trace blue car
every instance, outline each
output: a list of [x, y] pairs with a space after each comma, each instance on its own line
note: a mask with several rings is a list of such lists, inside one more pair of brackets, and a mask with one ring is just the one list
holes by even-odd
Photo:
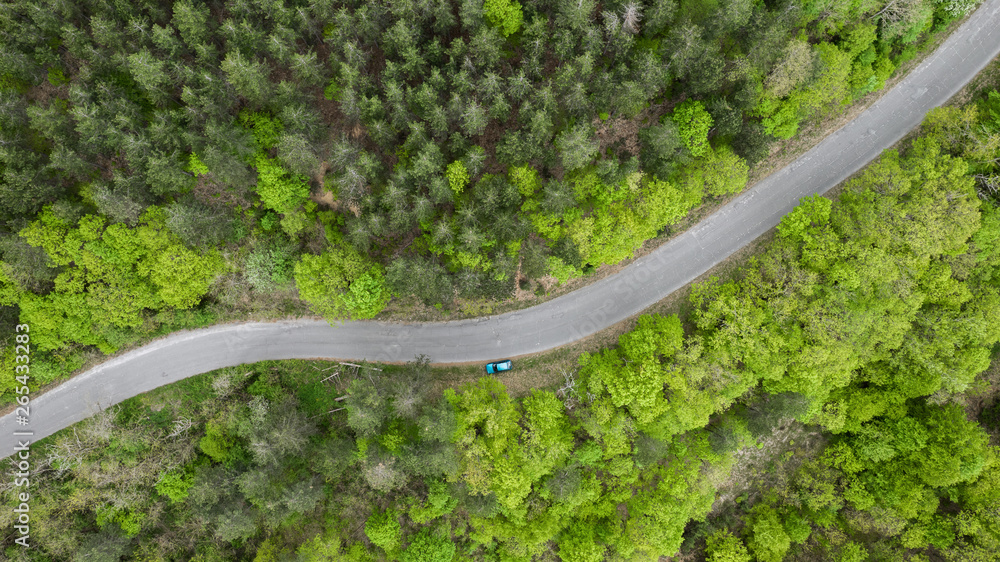
[[502, 360], [504, 361], [492, 362], [486, 364], [486, 369], [487, 373], [492, 374], [497, 374], [497, 373], [510, 370], [512, 368], [512, 364], [511, 360]]

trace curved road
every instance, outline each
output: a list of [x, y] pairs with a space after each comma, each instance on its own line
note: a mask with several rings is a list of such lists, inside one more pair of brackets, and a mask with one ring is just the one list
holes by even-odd
[[[694, 227], [617, 273], [569, 294], [531, 308], [492, 317], [440, 323], [403, 324], [353, 321], [337, 326], [311, 320], [223, 325], [200, 330], [179, 332], [97, 366], [33, 400], [29, 426], [16, 426], [13, 413], [0, 418], [0, 458], [11, 455], [19, 439], [36, 441], [127, 398], [194, 375], [219, 368], [269, 359], [333, 358], [404, 363], [419, 354], [427, 354], [435, 364], [480, 361], [537, 353], [571, 343], [634, 315], [683, 286], [776, 225], [801, 197], [828, 191], [869, 162], [919, 124], [928, 110], [945, 102], [1000, 52], [1000, 0], [988, 0], [934, 53], [864, 113], [785, 168], [767, 178]], [[31, 431], [32, 436], [14, 437], [14, 431]]]

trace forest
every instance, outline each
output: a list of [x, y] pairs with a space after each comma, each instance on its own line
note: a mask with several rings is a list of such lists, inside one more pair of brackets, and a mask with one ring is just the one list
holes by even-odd
[[[391, 303], [445, 315], [508, 300], [518, 291], [543, 297], [555, 285], [629, 258], [646, 241], [669, 232], [693, 210], [742, 191], [753, 168], [803, 127], [815, 126], [877, 89], [976, 5], [973, 0], [663, 0], [645, 3], [632, 0], [397, 0], [386, 2], [315, 0], [221, 0], [209, 1], [26, 0], [2, 5], [0, 20], [0, 326], [35, 326], [33, 384], [47, 384], [98, 358], [170, 331], [221, 321], [317, 314], [333, 320], [373, 318]], [[5, 402], [14, 381], [0, 380]]]
[[[326, 383], [327, 362], [288, 361], [239, 366], [203, 375], [133, 398], [32, 448], [33, 549], [23, 549], [6, 536], [2, 544], [8, 560], [377, 561], [655, 560], [665, 556], [712, 562], [838, 561], [990, 562], [1000, 548], [1000, 195], [1000, 95], [992, 84], [968, 103], [931, 110], [917, 135], [883, 155], [844, 185], [836, 198], [809, 197], [781, 221], [774, 239], [734, 275], [695, 285], [684, 315], [644, 315], [614, 346], [582, 354], [563, 384], [512, 395], [500, 380], [489, 376], [434, 392], [442, 382], [423, 356], [403, 366], [364, 366], [353, 374]], [[72, 254], [62, 241], [113, 229], [96, 218], [52, 241], [38, 232], [67, 226], [52, 214], [28, 230], [59, 256]], [[155, 212], [137, 222], [159, 241]], [[15, 503], [12, 482], [0, 481], [8, 506]], [[0, 524], [9, 529], [15, 514], [0, 509]], [[186, 295], [165, 291], [160, 299], [182, 299]]]

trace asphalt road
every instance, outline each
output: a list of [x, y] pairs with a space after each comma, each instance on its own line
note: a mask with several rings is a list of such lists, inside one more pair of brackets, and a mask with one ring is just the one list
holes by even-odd
[[[768, 177], [700, 223], [619, 272], [569, 294], [531, 308], [491, 317], [440, 323], [404, 324], [354, 321], [337, 326], [310, 320], [222, 325], [200, 330], [179, 332], [112, 359], [31, 400], [30, 424], [17, 426], [14, 412], [0, 418], [0, 457], [12, 455], [18, 440], [36, 441], [127, 398], [206, 371], [264, 360], [310, 358], [404, 362], [424, 353], [435, 363], [481, 362], [536, 353], [571, 343], [634, 315], [688, 283], [771, 228], [805, 196], [826, 192], [857, 171], [919, 124], [928, 110], [944, 103], [1000, 52], [1000, 0], [988, 0], [933, 54], [873, 106], [784, 169]], [[32, 431], [32, 436], [13, 436], [14, 431]]]

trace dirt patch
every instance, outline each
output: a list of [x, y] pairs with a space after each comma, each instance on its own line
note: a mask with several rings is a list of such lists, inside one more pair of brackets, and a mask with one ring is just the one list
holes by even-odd
[[29, 101], [44, 107], [48, 105], [54, 99], [68, 99], [68, 84], [57, 86], [53, 85], [49, 80], [42, 80], [36, 85], [29, 87], [25, 93], [25, 98]]
[[196, 183], [192, 193], [195, 199], [214, 208], [236, 207], [242, 210], [250, 208], [251, 204], [250, 200], [246, 197], [249, 193], [249, 190], [238, 190], [234, 188], [228, 188], [218, 183], [211, 179], [211, 174], [206, 174], [197, 177]]
[[340, 208], [339, 202], [335, 200], [332, 192], [323, 189], [320, 193], [312, 193], [309, 198], [319, 204], [323, 204], [332, 209], [337, 210]]
[[324, 92], [320, 91], [314, 95], [314, 102], [320, 113], [321, 117], [326, 125], [332, 127], [339, 123], [344, 122], [345, 118], [343, 114], [340, 110], [340, 104], [336, 101], [327, 98]]
[[733, 454], [733, 463], [726, 478], [716, 484], [716, 499], [708, 516], [732, 510], [737, 503], [754, 504], [765, 490], [775, 487], [782, 487], [788, 483], [802, 463], [816, 456], [824, 447], [826, 440], [817, 428], [787, 419], [769, 435], [762, 436], [753, 444], [738, 450]]
[[332, 192], [321, 188], [319, 192], [310, 193], [310, 199], [318, 204], [325, 206], [335, 211], [339, 211], [345, 209], [349, 211], [356, 217], [360, 216], [361, 212], [361, 208], [356, 201], [343, 201], [337, 200]]
[[314, 183], [322, 189], [324, 184], [324, 181], [326, 174], [330, 168], [329, 162], [324, 160], [319, 165], [314, 173], [313, 178]]
[[530, 282], [527, 277], [519, 276], [517, 278], [513, 300], [518, 301], [522, 301], [530, 299], [534, 297], [533, 292], [522, 288], [522, 285], [528, 285]]
[[604, 122], [599, 118], [595, 118], [592, 123], [596, 130], [596, 136], [599, 143], [599, 151], [603, 152], [617, 143], [621, 143], [623, 151], [631, 156], [639, 157], [640, 147], [638, 134], [645, 117], [641, 114], [634, 119], [612, 118]]

